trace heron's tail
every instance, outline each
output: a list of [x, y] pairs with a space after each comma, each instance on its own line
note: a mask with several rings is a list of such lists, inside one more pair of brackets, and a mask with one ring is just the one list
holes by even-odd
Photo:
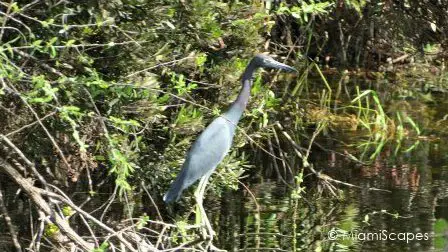
[[183, 189], [181, 181], [180, 181], [177, 179], [176, 179], [168, 191], [164, 196], [163, 199], [166, 203], [168, 203], [179, 200], [180, 197], [182, 193]]

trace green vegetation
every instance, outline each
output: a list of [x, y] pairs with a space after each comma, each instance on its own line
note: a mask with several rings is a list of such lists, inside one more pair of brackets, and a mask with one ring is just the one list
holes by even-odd
[[[296, 76], [277, 75], [273, 72], [258, 75], [253, 85], [251, 101], [237, 132], [233, 147], [214, 175], [207, 194], [216, 196], [209, 200], [217, 205], [217, 198], [239, 190], [249, 194], [253, 211], [243, 217], [248, 243], [291, 249], [297, 251], [312, 247], [317, 251], [357, 248], [358, 244], [344, 241], [326, 242], [319, 225], [336, 221], [325, 213], [333, 206], [322, 194], [339, 197], [339, 183], [314, 163], [313, 153], [331, 152], [325, 148], [326, 139], [336, 139], [343, 150], [333, 152], [349, 161], [367, 166], [378, 161], [386, 151], [394, 160], [414, 152], [433, 134], [447, 135], [447, 112], [434, 109], [439, 94], [446, 95], [448, 88], [448, 74], [446, 70], [448, 23], [446, 0], [431, 5], [418, 1], [336, 1], [204, 0], [16, 1], [0, 1], [0, 135], [0, 171], [9, 164], [21, 173], [47, 202], [53, 199], [48, 212], [28, 198], [22, 212], [11, 214], [14, 225], [0, 223], [23, 248], [63, 247], [67, 237], [78, 247], [104, 251], [122, 246], [129, 248], [171, 249], [180, 246], [201, 249], [203, 244], [198, 235], [198, 220], [191, 204], [192, 192], [187, 192], [177, 207], [166, 207], [160, 199], [176, 175], [193, 140], [209, 122], [223, 111], [236, 96], [240, 87], [239, 77], [254, 53], [268, 52], [300, 70]], [[268, 209], [245, 185], [260, 180], [260, 173], [275, 178], [288, 188], [284, 201], [278, 204], [279, 209]], [[337, 227], [338, 232], [347, 232], [362, 221], [354, 219], [359, 210], [351, 205], [334, 210], [348, 218]], [[20, 185], [10, 175], [0, 189], [10, 194], [0, 201], [10, 211], [19, 205], [13, 195]], [[51, 218], [57, 214], [91, 244], [83, 245]], [[447, 224], [441, 219], [434, 224], [440, 235]], [[293, 219], [291, 226], [277, 226], [276, 220]], [[262, 232], [281, 234], [264, 240], [259, 236]], [[215, 215], [211, 224], [219, 226], [221, 220]], [[222, 239], [217, 242], [224, 246], [231, 241]], [[315, 194], [320, 201], [308, 202]], [[444, 241], [438, 238], [437, 246], [444, 246]], [[28, 227], [14, 230], [13, 225]], [[40, 240], [42, 234], [49, 240]]]

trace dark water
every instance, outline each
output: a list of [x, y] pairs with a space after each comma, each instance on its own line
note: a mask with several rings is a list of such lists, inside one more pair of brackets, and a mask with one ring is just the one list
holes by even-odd
[[[418, 100], [389, 102], [390, 107], [413, 116], [422, 131], [420, 136], [407, 137], [398, 144], [393, 141], [385, 145], [378, 156], [369, 164], [361, 164], [341, 155], [349, 147], [324, 136], [319, 142], [325, 149], [338, 151], [318, 151], [313, 153], [310, 159], [316, 170], [335, 179], [352, 184], [358, 188], [332, 183], [333, 187], [311, 175], [305, 177], [302, 185], [306, 187], [301, 199], [295, 200], [291, 198], [292, 187], [273, 176], [269, 179], [261, 178], [249, 183], [249, 189], [255, 195], [257, 203], [247, 191], [230, 192], [222, 196], [219, 201], [209, 199], [207, 210], [218, 234], [218, 246], [231, 251], [448, 251], [448, 139], [445, 127], [437, 129], [434, 125], [439, 123], [448, 112], [448, 104], [444, 96], [438, 96], [435, 103], [425, 103]], [[354, 143], [359, 136], [354, 133], [343, 133], [344, 143]], [[356, 146], [347, 151], [353, 153]], [[403, 102], [409, 105], [403, 108]]]
[[[208, 212], [218, 232], [220, 246], [230, 251], [294, 251], [322, 250], [341, 251], [448, 251], [448, 147], [443, 140], [423, 141], [411, 152], [405, 155], [390, 157], [392, 151], [385, 149], [373, 164], [368, 166], [355, 164], [344, 158], [331, 153], [320, 153], [319, 160], [315, 160], [315, 167], [331, 177], [362, 187], [354, 188], [335, 184], [336, 196], [332, 195], [323, 185], [316, 185], [323, 188], [321, 193], [315, 188], [307, 188], [303, 196], [309, 204], [299, 201], [298, 206], [291, 198], [291, 189], [280, 182], [269, 180], [251, 184], [250, 189], [257, 198], [258, 209], [252, 197], [246, 192], [227, 193], [217, 202], [210, 202]], [[332, 240], [327, 236], [330, 231], [337, 231], [341, 237], [344, 231], [349, 232], [346, 237]], [[370, 188], [386, 189], [390, 192], [368, 190]]]

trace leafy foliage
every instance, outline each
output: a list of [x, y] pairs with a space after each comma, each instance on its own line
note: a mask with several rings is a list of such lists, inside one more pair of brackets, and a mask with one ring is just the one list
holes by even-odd
[[[427, 54], [437, 54], [445, 47], [447, 18], [433, 11], [437, 6], [425, 6], [419, 1], [408, 1], [404, 4], [392, 2], [354, 0], [346, 1], [284, 1], [277, 7], [273, 1], [141, 0], [107, 1], [1, 1], [0, 24], [0, 108], [2, 115], [0, 127], [36, 165], [45, 177], [69, 190], [89, 192], [84, 196], [97, 196], [99, 191], [118, 191], [122, 206], [127, 201], [138, 201], [145, 182], [152, 195], [161, 195], [178, 172], [186, 152], [197, 134], [234, 99], [240, 87], [239, 77], [253, 54], [262, 50], [297, 59], [303, 70], [294, 86], [274, 86], [277, 79], [259, 75], [253, 85], [251, 102], [237, 134], [231, 154], [224, 160], [211, 186], [213, 193], [221, 193], [224, 188], [237, 189], [241, 176], [253, 167], [251, 160], [259, 151], [266, 155], [281, 153], [282, 136], [288, 136], [287, 131], [298, 133], [288, 140], [288, 144], [294, 143], [297, 151], [304, 132], [318, 124], [316, 132], [329, 133], [333, 127], [350, 116], [337, 114], [332, 105], [339, 101], [320, 67], [325, 64], [342, 65], [352, 61], [355, 66], [376, 62], [374, 68], [400, 53], [415, 53], [418, 49]], [[355, 129], [359, 125], [370, 134], [370, 139], [362, 145], [371, 159], [376, 157], [392, 136], [399, 147], [406, 134], [406, 127], [420, 135], [419, 125], [409, 116], [398, 113], [391, 115], [385, 110], [378, 94], [372, 90], [357, 89], [358, 95], [346, 108], [353, 109]], [[187, 219], [191, 216], [187, 212], [177, 224], [177, 229], [171, 233], [173, 242], [188, 242], [195, 231], [188, 228]], [[302, 168], [294, 177], [294, 188], [290, 196], [297, 209], [304, 193]], [[402, 19], [410, 20], [415, 15], [419, 24], [428, 28], [432, 37], [413, 32]], [[308, 79], [317, 76], [323, 84], [315, 94], [307, 85]], [[137, 229], [144, 229], [153, 219], [145, 215], [138, 220]], [[56, 226], [48, 225], [45, 234], [49, 236], [60, 231]], [[112, 243], [105, 241], [94, 251], [106, 251]], [[303, 99], [314, 105], [306, 112], [302, 111]], [[130, 209], [122, 215], [130, 219], [134, 213]], [[287, 124], [287, 129], [275, 130], [282, 123]], [[87, 207], [96, 208], [89, 198]], [[416, 13], [410, 12], [410, 6], [419, 9]], [[369, 34], [373, 25], [378, 34]], [[268, 152], [265, 147], [270, 145], [275, 150]], [[397, 7], [404, 12], [392, 12]]]

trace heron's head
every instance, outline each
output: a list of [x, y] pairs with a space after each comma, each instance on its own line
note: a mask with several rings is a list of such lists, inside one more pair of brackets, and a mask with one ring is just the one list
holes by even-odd
[[260, 67], [261, 68], [278, 69], [290, 72], [294, 72], [298, 71], [296, 69], [285, 64], [279, 62], [275, 60], [271, 57], [267, 55], [262, 54], [258, 54], [252, 59], [251, 64], [253, 64], [256, 68]]

